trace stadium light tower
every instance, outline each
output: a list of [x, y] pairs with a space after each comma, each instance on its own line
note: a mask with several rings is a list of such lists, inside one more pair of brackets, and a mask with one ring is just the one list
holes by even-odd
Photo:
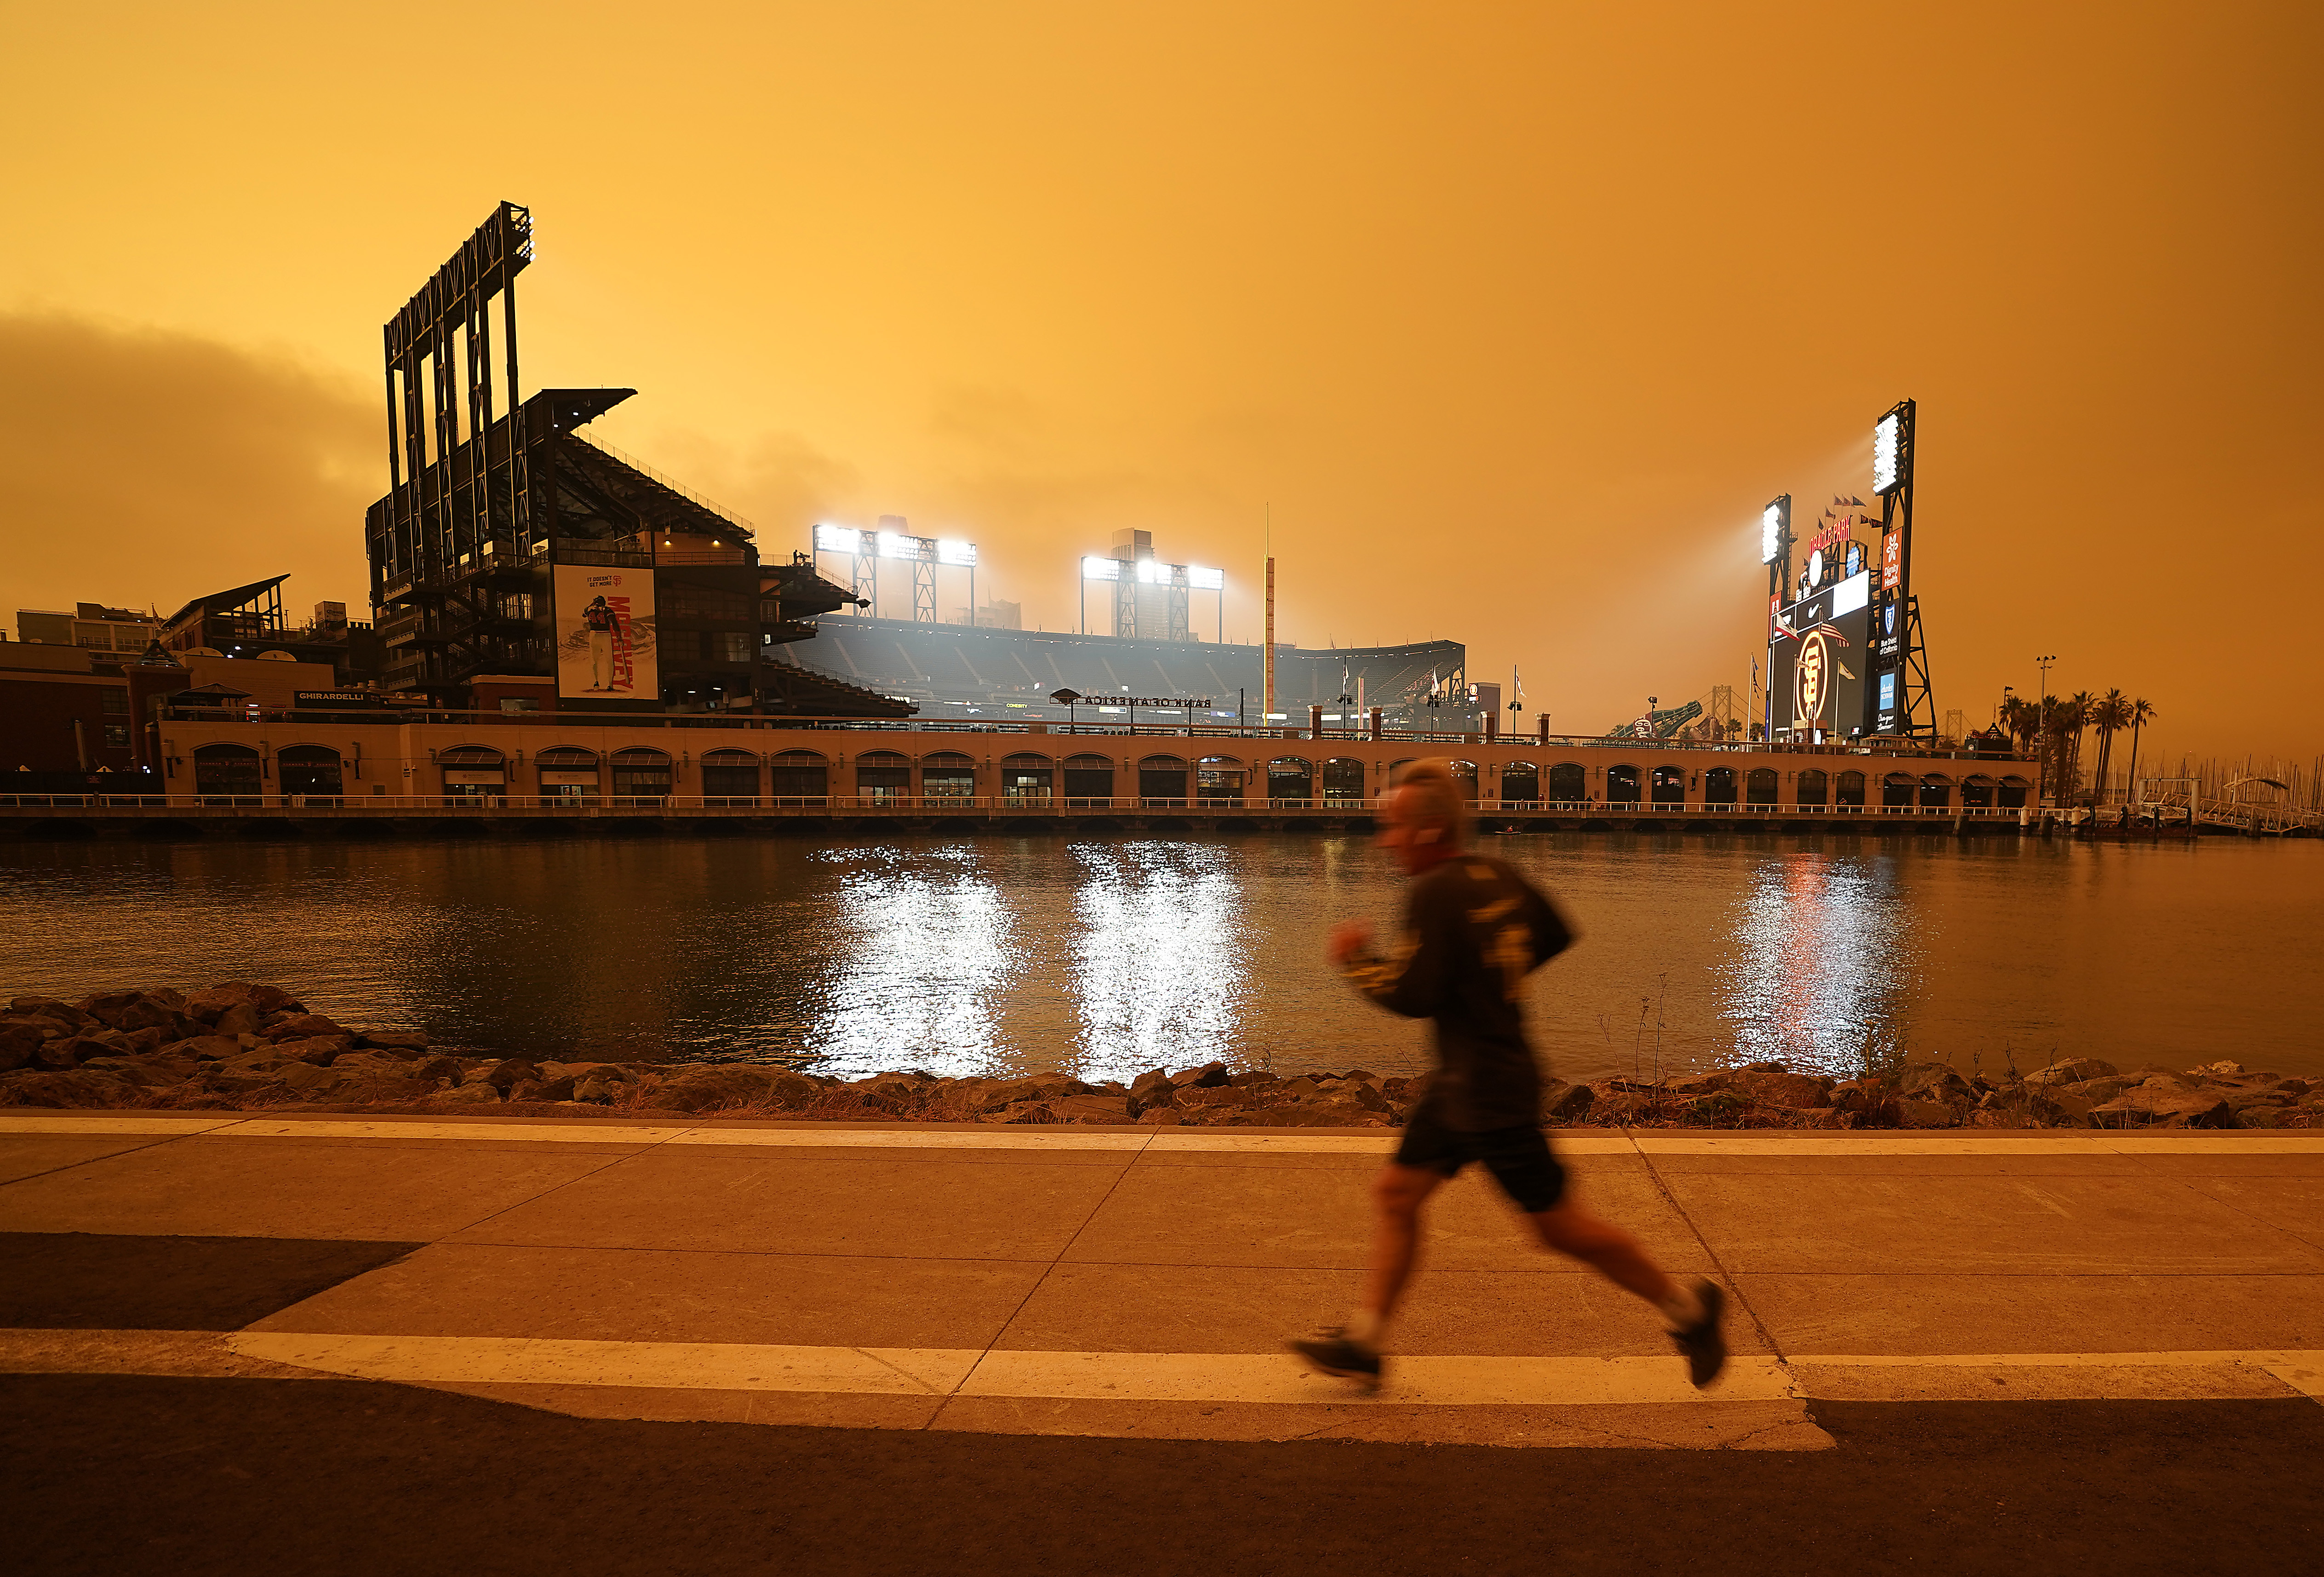
[[1773, 682], [1775, 632], [1783, 593], [1789, 577], [1790, 553], [1793, 543], [1791, 529], [1792, 496], [1784, 493], [1771, 502], [1764, 508], [1761, 519], [1762, 561], [1769, 570], [1766, 639], [1768, 683], [1766, 689], [1762, 739], [1774, 740], [1775, 687]]
[[975, 623], [974, 573], [979, 555], [974, 543], [954, 539], [936, 540], [910, 535], [902, 529], [907, 523], [903, 516], [881, 515], [878, 530], [868, 530], [830, 523], [817, 523], [812, 535], [816, 558], [825, 552], [848, 554], [852, 561], [853, 588], [859, 598], [869, 597], [873, 617], [879, 617], [877, 560], [885, 558], [910, 563], [913, 580], [913, 622], [936, 622], [935, 572], [938, 566], [964, 567], [969, 571], [970, 623]]
[[1913, 507], [1917, 436], [1915, 401], [1905, 399], [1880, 417], [1874, 430], [1873, 485], [1882, 503], [1882, 541], [1874, 623], [1874, 682], [1868, 691], [1868, 733], [1914, 735], [1936, 733], [1918, 604], [1910, 586], [1913, 540]]

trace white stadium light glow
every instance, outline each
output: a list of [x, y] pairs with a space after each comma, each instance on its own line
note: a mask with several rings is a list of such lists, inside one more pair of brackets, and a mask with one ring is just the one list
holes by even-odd
[[960, 567], [974, 567], [977, 562], [977, 550], [974, 544], [959, 540], [939, 540], [937, 543], [937, 561], [944, 565]]
[[878, 533], [877, 540], [880, 556], [886, 558], [908, 558], [916, 557], [911, 547], [911, 539], [894, 532], [882, 531]]
[[1087, 580], [1118, 581], [1120, 577], [1120, 561], [1107, 558], [1090, 556], [1082, 559], [1083, 577]]
[[1223, 573], [1222, 569], [1190, 565], [1187, 571], [1189, 586], [1197, 589], [1221, 590], [1223, 586]]
[[1165, 584], [1169, 577], [1168, 573], [1170, 567], [1151, 559], [1142, 559], [1137, 563], [1137, 577], [1142, 584]]
[[1902, 435], [1902, 413], [1892, 411], [1877, 425], [1875, 435], [1874, 483], [1875, 493], [1886, 493], [1894, 489], [1900, 481]]
[[856, 529], [830, 524], [817, 524], [815, 529], [815, 544], [817, 550], [848, 553], [859, 552], [862, 532]]
[[1762, 513], [1762, 563], [1773, 563], [1780, 552], [1781, 516], [1778, 505], [1769, 504]]

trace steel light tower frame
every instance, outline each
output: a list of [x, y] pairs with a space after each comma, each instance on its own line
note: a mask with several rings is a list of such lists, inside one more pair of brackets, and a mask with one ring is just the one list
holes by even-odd
[[[1866, 734], [1935, 737], [1936, 730], [1920, 611], [1911, 586], [1914, 493], [1917, 443], [1915, 401], [1907, 398], [1886, 412], [1875, 428], [1874, 485], [1883, 503], [1879, 598], [1874, 609], [1875, 652], [1874, 682], [1866, 688]], [[1880, 707], [1880, 678], [1894, 676], [1892, 706]]]

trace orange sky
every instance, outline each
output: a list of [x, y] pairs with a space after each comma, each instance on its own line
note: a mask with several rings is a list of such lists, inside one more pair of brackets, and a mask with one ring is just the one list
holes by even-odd
[[2306, 757], [2324, 748], [2308, 638], [2319, 569], [2318, 263], [2324, 12], [2307, 5], [2024, 6], [635, 5], [319, 7], [223, 4], [19, 8], [12, 16], [8, 222], [0, 249], [0, 613], [88, 599], [161, 603], [288, 568], [292, 603], [364, 598], [360, 510], [383, 485], [379, 326], [503, 197], [531, 207], [540, 251], [521, 288], [526, 383], [630, 384], [642, 393], [599, 425], [607, 438], [752, 518], [770, 555], [804, 543], [810, 521], [892, 513], [983, 546], [979, 590], [1023, 601], [1028, 624], [1073, 622], [1075, 556], [1136, 525], [1169, 558], [1227, 567], [1229, 638], [1254, 639], [1261, 521], [1272, 505], [1283, 638], [1306, 645], [1461, 637], [1479, 678], [1523, 664], [1529, 700], [1576, 733], [1748, 678], [1764, 616], [1755, 519], [1769, 495], [1867, 494], [1870, 423], [1901, 396], [1921, 401], [1917, 564], [1938, 703], [1979, 721], [2051, 651], [2055, 690], [2116, 686], [2155, 703], [2166, 747]]

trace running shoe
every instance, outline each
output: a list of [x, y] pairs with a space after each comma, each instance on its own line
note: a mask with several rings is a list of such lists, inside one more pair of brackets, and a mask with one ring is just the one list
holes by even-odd
[[1382, 1356], [1370, 1346], [1348, 1335], [1344, 1327], [1331, 1327], [1321, 1331], [1314, 1337], [1291, 1341], [1290, 1349], [1324, 1374], [1356, 1380], [1367, 1389], [1377, 1390], [1382, 1377]]
[[1703, 1311], [1700, 1319], [1683, 1329], [1671, 1333], [1673, 1339], [1689, 1363], [1691, 1382], [1698, 1388], [1708, 1387], [1720, 1376], [1729, 1355], [1722, 1330], [1724, 1290], [1708, 1279], [1696, 1283], [1694, 1290]]

